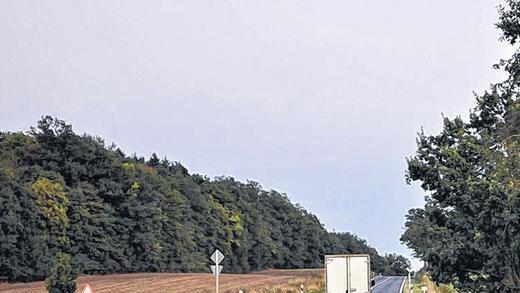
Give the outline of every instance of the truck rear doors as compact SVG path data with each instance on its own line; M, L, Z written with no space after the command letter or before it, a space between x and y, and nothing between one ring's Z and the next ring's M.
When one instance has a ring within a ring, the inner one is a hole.
M370 293L370 259L369 255L359 254L361 255L333 255L325 257L326 290L327 293Z

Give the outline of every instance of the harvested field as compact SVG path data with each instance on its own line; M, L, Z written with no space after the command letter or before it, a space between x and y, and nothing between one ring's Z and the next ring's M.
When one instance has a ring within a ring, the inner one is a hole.
M205 292L214 292L215 280L211 274L181 273L138 273L134 274L128 274L97 276L82 276L78 278L78 284L81 288L85 283L89 283L95 293L123 293L133 292L138 293L175 292L182 293ZM305 270L269 270L247 274L221 274L220 279L220 292L237 292L241 289L245 292L295 292L303 283L307 292L318 290L323 284L323 269L307 269ZM11 293L46 293L44 282L34 282L32 283L0 284L0 292Z

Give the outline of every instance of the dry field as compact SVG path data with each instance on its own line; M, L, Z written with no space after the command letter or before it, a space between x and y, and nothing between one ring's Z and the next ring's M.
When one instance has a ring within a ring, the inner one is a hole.
M179 273L138 273L134 274L107 275L103 276L80 276L77 282L80 288L86 283L90 284L95 293L127 293L131 292L148 293L173 292L184 293L203 292L207 293L214 292L215 280L211 274ZM317 291L323 284L323 269L308 269L304 270L269 270L247 274L221 274L220 279L220 293L244 291L248 293L255 292L299 292L300 283L305 285L305 292ZM0 283L0 292L9 293L45 293L44 282L35 282L31 283L24 283L10 284Z

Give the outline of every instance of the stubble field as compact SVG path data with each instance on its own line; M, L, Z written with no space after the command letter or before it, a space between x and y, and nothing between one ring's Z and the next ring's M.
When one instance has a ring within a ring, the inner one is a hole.
M175 292L182 293L205 292L209 293L215 291L215 278L210 274L182 273L139 273L135 274L128 274L97 276L82 276L77 279L78 291L88 282L95 293L127 293L131 292L140 293L158 293ZM220 293L241 291L249 293L254 292L298 292L301 284L305 286L305 292L318 292L323 285L323 269L306 269L304 270L269 270L247 274L221 274L220 279ZM11 293L46 293L44 282L32 282L34 283L0 284L0 292Z

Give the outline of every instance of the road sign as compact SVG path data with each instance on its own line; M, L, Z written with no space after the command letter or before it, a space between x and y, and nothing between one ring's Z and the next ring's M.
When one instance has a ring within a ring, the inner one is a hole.
M221 264L220 263L225 257L217 248L214 253L211 256L211 260L217 265Z
M224 255L217 249L216 249L210 258L216 264L210 266L214 276L215 276L216 288L216 293L220 292L219 291L219 275L223 268L223 266L219 265L224 258Z
M211 265L211 270L214 276L216 277L218 273L219 276L221 272L223 268L224 267L220 265L216 266L218 265ZM217 268L218 266L218 270Z
M93 293L93 291L88 283L84 286L84 287L82 291L80 292L83 293Z

